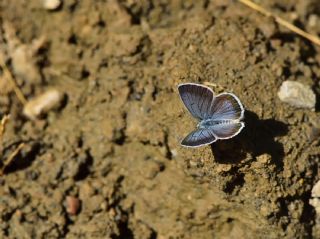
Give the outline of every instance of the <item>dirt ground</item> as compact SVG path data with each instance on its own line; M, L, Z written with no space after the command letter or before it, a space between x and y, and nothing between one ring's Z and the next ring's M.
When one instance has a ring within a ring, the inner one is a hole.
M312 187L319 178L320 147L319 134L320 122L318 105L315 111L294 108L280 101L276 93L284 80L295 80L311 86L320 95L320 48L293 33L236 1L180 0L81 0L64 0L61 6L54 10L44 9L40 0L1 0L0 5L0 51L24 96L29 100L52 87L64 94L62 105L38 119L29 121L22 113L23 108L2 68L0 82L0 117L11 114L2 143L1 162L5 161L21 141L26 145L0 177L0 238L239 238L320 238L320 221L309 201ZM245 119L246 127L237 137L195 149L180 147L180 140L195 127L195 122L185 110L177 92L177 85L183 82L211 83L215 92L234 92L246 107ZM259 1L262 5L313 34L320 34L320 8L317 0L273 0Z

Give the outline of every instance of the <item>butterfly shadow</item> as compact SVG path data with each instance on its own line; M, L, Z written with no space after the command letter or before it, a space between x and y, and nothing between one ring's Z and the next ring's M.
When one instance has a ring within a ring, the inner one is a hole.
M283 168L284 146L274 138L286 135L288 131L287 125L283 122L271 119L260 120L254 112L246 111L245 114L245 127L239 135L229 140L220 140L211 145L212 152L217 162L225 164L238 164L243 162L248 156L249 153L253 158L263 154L269 154L271 157L271 161L279 168Z

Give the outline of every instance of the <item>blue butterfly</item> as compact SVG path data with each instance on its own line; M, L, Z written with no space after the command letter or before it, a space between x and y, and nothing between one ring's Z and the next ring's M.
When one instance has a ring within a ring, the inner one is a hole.
M245 124L241 121L244 117L244 108L238 98L233 93L222 93L215 96L214 92L210 88L200 84L190 83L179 84L178 89L181 99L188 110L198 121L197 129L188 134L181 142L181 146L192 147L197 147L210 144L219 139L228 139L233 137L240 133L240 131L244 128Z

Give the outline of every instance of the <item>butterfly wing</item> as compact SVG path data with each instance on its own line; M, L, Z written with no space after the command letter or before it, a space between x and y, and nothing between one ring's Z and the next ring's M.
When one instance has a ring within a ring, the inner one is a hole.
M211 109L211 117L209 117L213 120L239 120L243 118L244 116L244 108L241 103L240 101L234 94L230 93L224 93L217 95L213 100L213 101Z
M217 138L214 134L212 130L208 129L197 129L193 131L184 138L181 143L182 146L191 147L197 147L213 143L214 142L218 139Z
M185 106L192 115L199 120L205 119L210 116L210 111L214 95L213 91L209 88L205 86L197 84L191 83L187 83L185 84L181 84L178 86L178 90L181 98Z
M210 128L210 129L215 136L219 139L228 139L233 137L240 133L240 132L244 126L245 126L243 122L231 122L229 123L217 124L211 127Z

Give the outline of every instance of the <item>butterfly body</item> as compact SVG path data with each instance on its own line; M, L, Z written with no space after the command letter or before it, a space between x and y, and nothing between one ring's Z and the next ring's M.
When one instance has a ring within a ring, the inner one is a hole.
M203 129L207 129L211 127L214 127L218 125L225 124L231 124L239 121L231 120L218 120L208 119L204 119L206 120L202 120L198 123L197 128Z
M209 88L200 84L190 83L185 83L178 86L180 96L185 106L192 115L195 118L199 121L197 128L184 138L181 144L187 147L198 147L204 145L210 144L219 139L228 139L233 137L239 133L245 125L241 120L244 118L244 109L239 99L233 93L223 93L215 96L214 92Z

